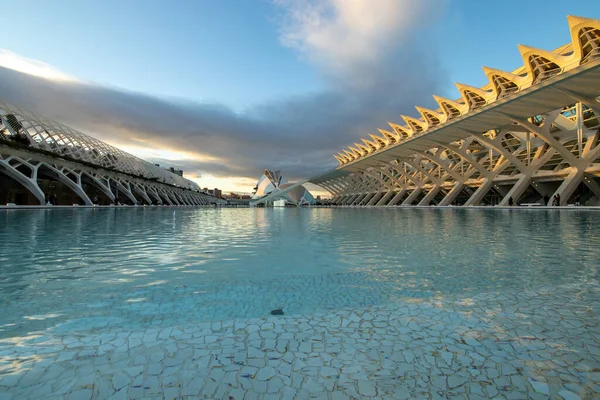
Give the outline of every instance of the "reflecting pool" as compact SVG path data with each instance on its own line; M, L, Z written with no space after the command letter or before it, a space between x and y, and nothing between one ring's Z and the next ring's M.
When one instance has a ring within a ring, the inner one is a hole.
M251 396L285 398L331 392L350 397L429 397L453 395L492 397L504 391L527 397L544 396L595 395L600 388L600 320L598 316L600 248L600 212L585 210L383 209L230 209L145 207L59 210L17 210L0 212L0 389L21 398L48 395L150 397L205 396L219 398ZM271 309L283 308L284 317L269 316Z

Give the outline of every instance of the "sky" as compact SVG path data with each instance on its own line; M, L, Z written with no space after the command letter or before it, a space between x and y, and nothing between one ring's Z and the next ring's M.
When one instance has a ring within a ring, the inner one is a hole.
M517 43L551 50L570 41L566 15L600 19L600 2L594 0L537 2L461 0L119 0L88 1L70 0L0 0L7 18L0 48L0 98L60 121L147 160L184 169L184 175L205 187L217 187L225 191L250 192L264 169L280 169L290 181L307 178L338 165L332 155L391 122L403 124L400 115L418 116L415 106L438 108L431 95L458 98L455 81L479 87L487 83L481 65L510 71L522 65ZM312 192L325 194L313 185Z

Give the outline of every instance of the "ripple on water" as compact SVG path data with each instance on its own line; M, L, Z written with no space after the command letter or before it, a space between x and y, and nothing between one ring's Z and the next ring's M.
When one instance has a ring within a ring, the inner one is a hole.
M59 325L73 329L114 324L149 325L170 322L263 316L276 307L284 307L286 312L309 313L347 307L384 304L404 299L420 299L459 293L474 294L485 291L517 290L524 287L598 282L598 262L600 251L599 213L591 211L425 209L365 210L323 209L218 209L129 208L125 209L35 210L0 212L0 305L11 312L0 314L1 336ZM26 318L34 315L57 315L51 318Z

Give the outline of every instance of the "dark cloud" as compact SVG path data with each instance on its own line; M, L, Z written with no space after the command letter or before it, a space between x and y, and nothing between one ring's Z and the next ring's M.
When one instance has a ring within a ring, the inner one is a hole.
M145 144L151 147L172 149L208 154L225 162L204 162L200 160L168 161L196 174L210 174L217 176L257 178L264 168L280 169L291 178L305 178L337 165L332 155L370 133L377 133L376 128L386 128L386 121L401 122L400 114L416 115L415 105L434 106L432 96L445 82L431 43L425 48L420 47L427 37L427 26L423 26L401 44L391 49L378 66L370 71L369 84L356 86L348 82L336 82L328 89L320 93L278 99L251 108L242 113L236 113L224 105L166 100L134 92L82 82L47 80L0 67L0 98L90 133L102 140L118 143Z

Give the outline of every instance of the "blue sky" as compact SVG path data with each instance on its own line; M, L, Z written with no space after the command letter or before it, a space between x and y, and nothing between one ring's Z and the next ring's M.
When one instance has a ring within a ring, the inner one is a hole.
M10 30L5 41L5 48L27 57L46 62L67 73L86 80L162 96L224 103L237 109L291 93L304 93L321 89L322 81L317 72L301 61L293 50L281 45L278 38L278 17L281 11L268 1L228 0L224 1L162 0L114 0L92 1L64 0L30 0L11 3L11 18L16 25L27 29Z
M391 121L401 122L400 113L415 115L414 105L433 106L432 94L457 98L454 81L479 86L487 83L480 66L511 70L523 64L516 44L552 49L570 41L566 18L568 14L600 19L600 2L589 0L569 2L551 0L543 2L455 0L295 0L195 0L134 0L124 1L31 0L4 2L4 14L10 9L10 27L3 30L3 48L28 62L42 62L78 80L76 84L35 82L36 88L17 99L39 112L61 120L144 157L164 161L184 168L203 185L249 191L261 168L282 168L285 174L299 178L335 165L331 154ZM111 125L94 118L100 111L116 121ZM157 112L170 121L164 127L156 117ZM66 106L57 107L57 96ZM152 120L152 126L145 125L143 119Z

